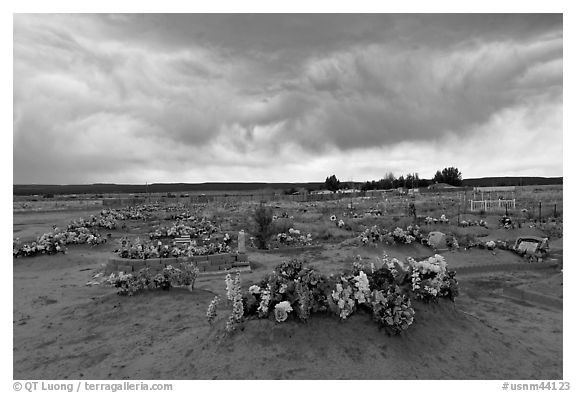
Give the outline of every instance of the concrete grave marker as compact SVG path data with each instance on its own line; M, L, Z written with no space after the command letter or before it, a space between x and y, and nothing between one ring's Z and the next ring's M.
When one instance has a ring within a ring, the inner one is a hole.
M245 233L242 229L238 234L238 253L246 253L245 237Z

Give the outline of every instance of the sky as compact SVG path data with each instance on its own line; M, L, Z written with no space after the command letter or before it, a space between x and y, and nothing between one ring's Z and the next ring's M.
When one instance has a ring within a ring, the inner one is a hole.
M559 14L32 14L13 15L13 184L141 183L174 182L317 182L332 174L345 181L377 180L390 171L397 176L417 172L421 178L432 178L436 170L451 166L458 167L465 178L493 176L563 176L563 15Z

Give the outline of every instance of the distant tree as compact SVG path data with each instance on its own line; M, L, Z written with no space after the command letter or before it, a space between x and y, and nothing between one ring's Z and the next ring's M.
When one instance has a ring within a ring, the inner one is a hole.
M434 181L441 183L446 183L455 186L462 186L462 175L458 168L454 167L444 168L441 172L437 171L434 177Z
M432 180L424 179L419 179L418 182L418 186L424 188L428 187L429 185L433 184L433 182Z
M444 168L442 172L443 177L445 183L455 186L461 186L462 184L462 175L460 171L455 167L450 167L448 168Z
M325 183L326 188L331 191L334 192L340 189L340 182L336 177L335 175L331 175L331 176L326 178Z
M441 171L439 170L437 170L433 178L433 181L437 183L443 183L444 181L444 179Z
M385 178L381 180L382 184L381 185L381 189L390 189L395 188L394 186L396 178L392 172L388 172L385 177Z
M416 180L415 181L415 176L412 174L407 174L405 180L405 187L409 189L415 188Z

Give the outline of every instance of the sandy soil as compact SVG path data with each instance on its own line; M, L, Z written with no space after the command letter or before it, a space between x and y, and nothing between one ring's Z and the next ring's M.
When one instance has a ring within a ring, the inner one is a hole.
M517 283L526 281L521 272L460 278L462 294L455 303L446 302L436 305L417 304L417 323L401 337L391 337L380 331L367 315L358 314L343 323L334 317L316 316L307 325L292 321L281 325L270 321L252 320L246 323L243 331L226 338L223 334L227 313L222 311L213 329L205 320L206 307L215 294L225 295L223 277L202 277L193 292L181 289L149 292L135 297L118 297L113 288L84 286L111 253L111 244L98 248L83 246L71 247L67 254L14 260L14 379L25 379L320 379L562 379L562 312L499 297L502 285L513 280ZM335 248L308 256L314 266L328 273L350 265L352 250ZM276 263L287 258L281 255L256 254L252 256L254 272L243 275L243 285L260 280ZM541 279L544 286L548 284L546 272L530 272L529 280Z
M559 273L549 277L537 279L532 282L525 284L519 285L518 288L527 291L532 292L551 297L561 299L563 298L563 277L561 273Z

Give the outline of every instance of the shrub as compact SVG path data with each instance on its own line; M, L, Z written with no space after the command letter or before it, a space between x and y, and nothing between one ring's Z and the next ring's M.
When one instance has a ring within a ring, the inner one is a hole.
M257 248L262 249L266 249L268 241L273 233L273 226L272 228L273 217L272 210L268 208L262 204L256 208L252 217L255 225L254 235Z
M290 228L294 228L295 226L293 220L292 220L288 218L279 218L275 220L274 219L273 228L273 232L276 233L288 232Z

